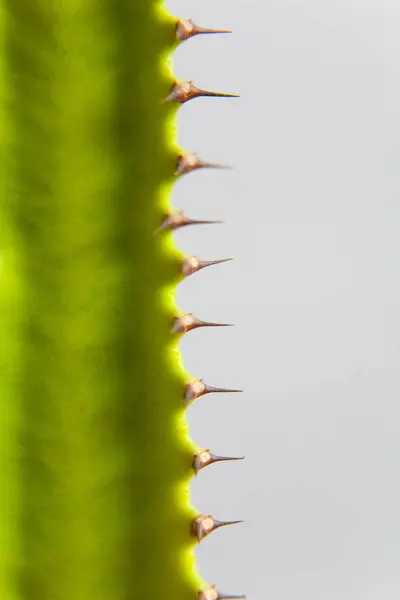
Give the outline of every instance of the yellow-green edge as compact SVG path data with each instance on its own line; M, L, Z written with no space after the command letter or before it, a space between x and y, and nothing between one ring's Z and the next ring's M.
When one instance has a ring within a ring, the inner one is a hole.
M16 233L7 227L6 214L2 213L0 200L0 277L1 285L0 304L0 317L4 316L3 306L14 307L13 316L16 320L0 319L2 337L7 337L7 326L11 332L17 319L18 309L22 294L22 281L15 275L19 272L17 254L12 249L18 246ZM172 372L174 372L186 383L197 379L186 371L179 345L179 337L171 342L168 357L168 363ZM189 575L194 590L198 590L207 585L205 581L199 574L195 561L194 550L196 543L193 539L184 556L184 564L185 576ZM190 503L190 482L193 475L189 470L187 478L177 490L176 501L182 510L191 520L199 511ZM166 120L166 136L172 156L179 154L184 150L178 145L178 136L176 120L177 108L173 107ZM14 347L8 346L7 351L0 344L2 362L14 381L18 380L18 370L13 368L18 362L19 348L16 335ZM181 429L181 443L191 457L201 448L191 440L184 408L177 416L177 429ZM163 290L159 300L171 314L180 314L185 312L178 308L176 301L176 284L184 278L178 275L176 282ZM19 537L3 529L0 533L0 565L2 553L17 557L19 550L17 542ZM172 54L180 44L176 42L171 45L172 49L160 57L160 69L164 76L172 81L176 79L174 74ZM18 486L11 486L0 494L0 510L11 509L19 503ZM164 253L180 264L185 255L177 247L172 235L166 235L162 241ZM169 13L164 0L155 7L155 17L165 24L169 24L173 30L179 19ZM166 212L171 209L170 197L174 182L163 185L160 191L160 209ZM12 436L7 437L7 427L3 427L0 438L1 451L0 456L7 458L7 454L12 455L15 449L11 444ZM3 600L21 600L17 591L13 589L13 585L6 586L6 580L0 580L0 590L8 589L9 595ZM5 39L4 7L0 6L0 41ZM1 82L5 80L5 64L0 60L0 96L6 92ZM7 127L1 127L0 132L0 149L7 138ZM3 480L13 481L13 477L8 477L5 470L7 459L1 471ZM5 187L0 176L0 194L4 195ZM12 512L9 512L9 523L13 524ZM5 125L5 120L0 113L0 122ZM10 501L6 502L7 494ZM16 413L19 406L15 406Z

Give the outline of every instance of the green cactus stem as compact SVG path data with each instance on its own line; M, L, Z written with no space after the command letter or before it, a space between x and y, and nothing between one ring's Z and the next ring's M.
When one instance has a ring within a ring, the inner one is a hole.
M176 141L175 118L179 103L165 102L175 82L170 57L178 42L194 34L179 37L183 24L168 14L163 2L148 0L0 0L0 326L0 600L193 600L196 596L215 599L219 594L202 580L195 567L193 522L198 514L189 500L189 479L207 462L199 463L201 452L190 439L185 414L185 392L193 379L184 371L174 326L181 315L175 304L175 287L191 264L192 272L204 267L176 250L170 229L157 231L170 213L169 193L176 178L190 170Z

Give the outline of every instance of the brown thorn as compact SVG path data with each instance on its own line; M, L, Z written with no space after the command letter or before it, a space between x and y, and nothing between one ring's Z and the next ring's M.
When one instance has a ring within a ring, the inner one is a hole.
M190 38L200 34L232 33L231 30L205 28L197 25L194 23L192 17L187 19L183 19L177 22L176 29L176 40L182 42Z
M211 515L199 514L195 519L193 523L193 533L199 543L212 532L221 527L236 524L243 523L243 520L229 521L221 521L214 519Z
M192 219L185 216L183 211L176 211L166 215L160 227L156 231L155 233L159 233L166 230L171 231L187 226L191 225L208 224L219 224L224 222L222 221L212 220L208 220Z
M203 382L204 381L200 379L193 382L185 385L185 392L184 396L185 402L185 406L187 406L193 402L193 401L202 396L211 393L240 393L244 391L242 390L236 389L220 388L209 386Z
M190 171L198 170L204 168L229 169L233 168L229 166L216 163L206 162L200 159L196 153L186 153L178 156L175 174L177 176L183 175L192 172Z
M240 599L245 600L247 595L238 595L224 594L217 591L215 584L199 591L197 596L197 600L231 600Z
M205 385L205 390L203 394L214 393L231 393L229 392L236 393L241 393L244 391L241 389L236 389L220 388L207 385Z
M218 260L203 261L199 260L196 256L191 256L183 260L181 268L183 275L187 277L196 272L200 270L209 266L216 265L231 261L233 260L233 258L217 259Z
M171 91L167 97L163 101L163 103L176 102L180 104L184 104L193 99L201 97L222 97L229 98L240 97L236 94L230 94L205 90L199 88L190 81L176 82L172 85Z
M207 450L202 450L194 455L192 465L196 475L198 474L198 472L207 466L218 462L231 461L244 460L245 456L237 457L233 457L221 456L213 454L209 449L205 449Z
M187 313L178 317L176 317L171 332L176 334L179 333L186 333L194 329L202 327L225 327L232 326L232 324L224 323L217 323L205 321L198 319L191 313Z

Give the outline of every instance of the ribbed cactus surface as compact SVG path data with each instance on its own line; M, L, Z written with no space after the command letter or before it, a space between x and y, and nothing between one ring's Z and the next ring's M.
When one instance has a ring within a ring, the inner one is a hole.
M190 377L183 368L178 345L182 334L199 326L212 326L177 310L174 291L180 280L210 263L179 253L172 240L173 229L188 224L189 218L170 207L169 193L175 180L195 168L211 166L176 146L175 117L179 104L205 93L188 83L175 82L169 62L175 46L199 31L190 20L182 21L169 15L163 3L151 0L0 0L0 325L0 600L189 600L197 597L214 600L219 593L202 581L194 566L193 547L210 531L226 523L198 514L189 502L189 479L201 467L224 458L199 450L189 438L185 414L186 407L201 394L220 391Z

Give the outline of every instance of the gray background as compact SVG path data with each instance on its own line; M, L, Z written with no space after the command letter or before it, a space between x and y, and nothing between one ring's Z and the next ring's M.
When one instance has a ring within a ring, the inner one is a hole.
M240 100L197 99L180 109L178 138L185 149L197 151L205 159L231 164L235 171L197 172L178 182L173 195L174 205L193 217L223 219L227 224L184 229L175 236L182 249L206 259L234 256L236 261L195 275L179 287L179 306L201 318L234 322L236 328L192 331L181 345L188 370L212 385L245 388L244 395L207 395L189 409L189 421L194 441L218 453L246 455L247 461L214 466L202 472L192 486L192 500L199 509L221 519L245 518L247 523L221 530L203 542L197 553L200 573L223 592L247 593L251 600L397 600L400 596L400 380L399 257L400 245L399 152L400 68L400 4L391 0L168 0L169 11L207 26L233 28L234 35L199 37L180 46L175 57L175 74L207 89L241 93Z

